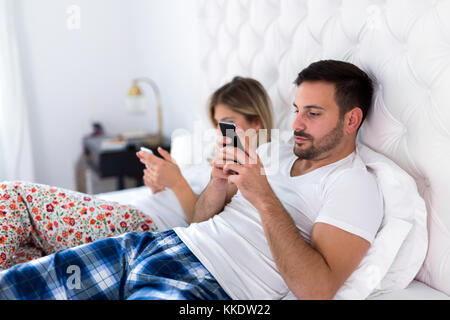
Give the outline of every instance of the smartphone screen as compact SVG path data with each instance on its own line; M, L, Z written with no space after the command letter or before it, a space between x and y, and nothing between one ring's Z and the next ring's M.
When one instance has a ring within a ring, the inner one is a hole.
M244 151L244 148L241 143L236 133L236 124L229 122L219 121L219 126L223 136L226 136L232 139L233 143L232 145Z

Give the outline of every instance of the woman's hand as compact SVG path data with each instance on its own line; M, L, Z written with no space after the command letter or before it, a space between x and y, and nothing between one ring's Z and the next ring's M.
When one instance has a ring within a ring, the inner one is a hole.
M144 184L152 189L152 193L156 193L162 191L167 187L173 189L183 178L179 167L167 151L159 147L158 151L164 159L158 157L144 152L138 152L137 155L140 160L146 167L144 171Z
M144 169L144 173L143 177L144 185L145 185L151 189L153 195L160 192L166 190L166 188L165 187L160 185L154 184L150 176L150 173L148 169Z
M174 160L167 151L159 147L158 151L164 159L159 158L154 155L143 152L138 152L137 155L142 163L147 167L144 171L144 183L151 188L153 193L159 192L165 189L166 187L171 189L177 198L186 216L187 220L190 224L193 219L195 205L197 200L197 196L191 188L189 184L183 176L180 169Z
M227 187L228 183L228 175L224 173L223 169L225 164L229 161L226 157L221 150L226 143L231 143L231 139L227 137L220 135L216 141L216 151L212 163L212 167L211 179L215 187Z

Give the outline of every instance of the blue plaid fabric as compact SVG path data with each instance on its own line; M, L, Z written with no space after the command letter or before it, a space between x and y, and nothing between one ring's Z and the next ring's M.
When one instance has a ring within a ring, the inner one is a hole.
M30 262L17 265L0 273L0 299L115 299L143 299L186 300L198 299L227 300L231 299L208 271L179 238L172 229L158 233L128 233L115 238L109 238L62 251Z

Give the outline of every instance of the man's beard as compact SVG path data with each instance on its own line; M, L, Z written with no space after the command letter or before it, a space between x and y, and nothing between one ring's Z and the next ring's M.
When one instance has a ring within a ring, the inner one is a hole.
M318 140L317 143L314 143L314 138L311 136L300 131L295 131L293 135L308 139L311 144L309 148L305 149L301 149L296 144L294 147L294 151L295 155L302 159L309 160L318 160L321 155L335 148L339 144L343 137L343 119L339 119L336 127L323 137Z

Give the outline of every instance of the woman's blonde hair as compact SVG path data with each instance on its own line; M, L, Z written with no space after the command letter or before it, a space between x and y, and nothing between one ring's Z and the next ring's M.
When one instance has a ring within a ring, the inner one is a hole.
M218 124L214 117L215 109L218 104L223 104L231 110L240 114L244 115L248 122L253 122L259 119L263 129L267 129L267 141L270 141L271 135L271 130L273 127L273 113L271 100L263 86L256 80L251 78L246 78L237 76L233 78L233 80L216 90L209 99L208 109L208 113L211 123L216 128Z

